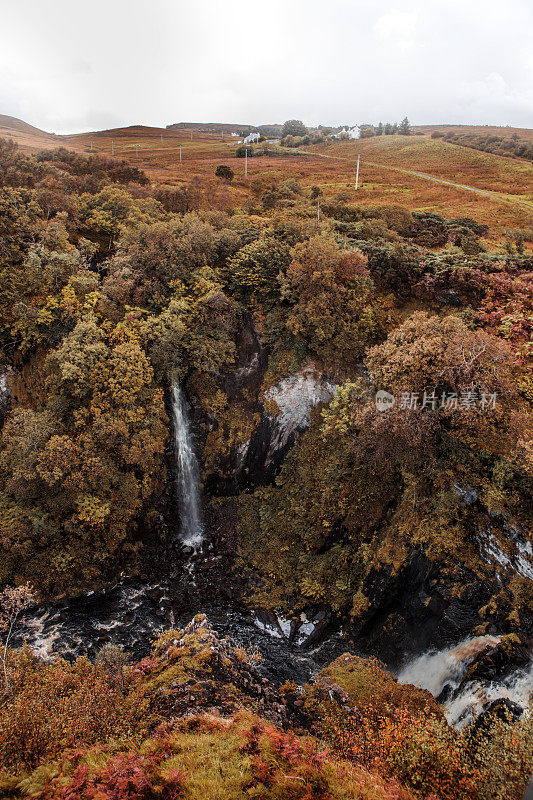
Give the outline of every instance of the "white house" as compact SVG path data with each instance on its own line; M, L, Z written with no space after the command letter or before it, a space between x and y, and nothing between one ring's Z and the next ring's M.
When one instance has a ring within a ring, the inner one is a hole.
M360 128L357 124L356 126L342 128L340 131L334 134L334 138L353 139L360 139Z
M243 144L249 144L258 141L260 137L260 133L258 132L253 132L243 139Z

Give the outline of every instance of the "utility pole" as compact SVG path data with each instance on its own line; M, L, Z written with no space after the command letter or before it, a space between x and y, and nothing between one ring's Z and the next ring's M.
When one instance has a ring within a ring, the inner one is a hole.
M90 147L90 151L93 152L93 143L91 140Z
M191 130L190 135L191 141L193 138L193 133Z
M359 189L358 188L359 167L360 161L360 155L358 155L357 162L356 181L355 190Z
M247 148L245 148L245 176L247 176Z
M114 156L114 141L113 139L111 143L112 147L112 156Z
M179 158L181 164L182 162L182 146L180 143L179 150Z

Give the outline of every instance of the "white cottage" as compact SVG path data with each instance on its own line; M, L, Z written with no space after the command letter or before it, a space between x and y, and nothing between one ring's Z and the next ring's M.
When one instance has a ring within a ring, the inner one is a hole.
M360 127L357 125L350 127L345 127L335 134L334 133L334 138L353 139L360 139Z
M244 138L243 143L244 144L250 144L259 140L260 136L260 132L253 132L248 135L248 136Z

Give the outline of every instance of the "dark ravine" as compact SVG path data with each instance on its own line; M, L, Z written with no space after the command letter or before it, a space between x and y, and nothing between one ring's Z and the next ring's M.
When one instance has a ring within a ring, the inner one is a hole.
M344 635L341 626L323 615L316 625L293 623L259 612L252 612L241 605L225 606L201 603L195 577L198 573L193 567L187 571L189 589L187 608L183 601L184 582L168 580L148 585L131 579L99 592L93 592L59 603L35 607L28 613L15 641L19 646L24 639L43 658L56 655L71 659L87 654L93 659L103 644L110 642L122 645L132 658L139 659L149 654L153 642L164 629L184 627L195 613L204 613L216 633L251 651L261 653L258 670L274 687L289 680L301 685L344 652L370 654ZM515 716L521 714L533 686L533 639L525 636L506 644L501 636L471 637L449 648L433 649L406 660L403 670L391 669L401 682L413 683L432 692L444 706L449 722L460 726L505 705Z

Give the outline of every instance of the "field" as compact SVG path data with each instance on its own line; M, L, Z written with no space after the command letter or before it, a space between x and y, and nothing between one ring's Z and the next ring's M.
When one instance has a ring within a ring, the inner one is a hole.
M361 156L360 180L363 184L357 199L358 204L398 203L412 210L436 211L446 217L469 216L489 225L496 240L510 227L531 225L533 218L533 165L472 150L425 137L407 137L395 136L374 138L317 147L320 153L336 162L330 171L332 179L326 189L334 191L337 173L346 171L346 161L351 162L350 174L353 182L357 154ZM412 173L424 173L437 179L477 189L490 195L478 194L467 189L436 182Z
M441 125L426 125L414 126L414 131L423 133L429 135L434 132L438 132L458 134L468 134L485 135L505 137L511 137L516 134L521 139L533 141L533 129L485 125L463 125L443 124Z
M65 143L90 153L91 142L94 151L111 155L113 142L115 155L130 159L147 172L153 181L173 185L200 176L211 178L217 165L223 162L232 168L236 176L232 188L233 194L246 196L254 179L294 177L306 188L318 184L326 197L345 191L355 198L355 168L357 155L361 155L360 185L356 202L361 205L398 203L410 209L436 211L446 217L471 216L490 226L495 242L499 242L506 229L533 223L533 165L463 148L427 137L384 137L310 147L305 150L281 151L275 156L248 159L248 177L244 177L244 161L234 157L236 141L212 134L185 131L139 128L68 137ZM492 193L491 197L432 181L409 172L423 172L437 178ZM178 159L181 144L182 162Z
M235 179L227 192L233 203L243 202L250 193L254 180L283 180L289 177L295 179L305 188L318 185L326 197L345 193L360 205L399 204L411 210L435 211L447 218L469 216L490 226L490 246L500 246L506 230L533 226L533 164L461 147L425 136L391 136L311 146L303 150L276 149L276 155L248 159L248 175L244 176L245 160L234 157L237 141L234 137L189 130L179 131L140 126L61 137L52 136L15 120L18 124L11 128L0 126L0 135L9 135L26 150L35 150L62 145L83 153L95 153L123 158L145 170L153 183L173 186L199 178L212 182L217 164L225 163L235 171ZM516 129L467 126L448 126L470 132L493 132L499 135L511 135ZM355 195L355 169L358 154L361 158L359 189ZM418 129L428 133L446 126L423 126ZM519 136L533 138L533 130L519 130ZM6 127L9 118L0 118Z

